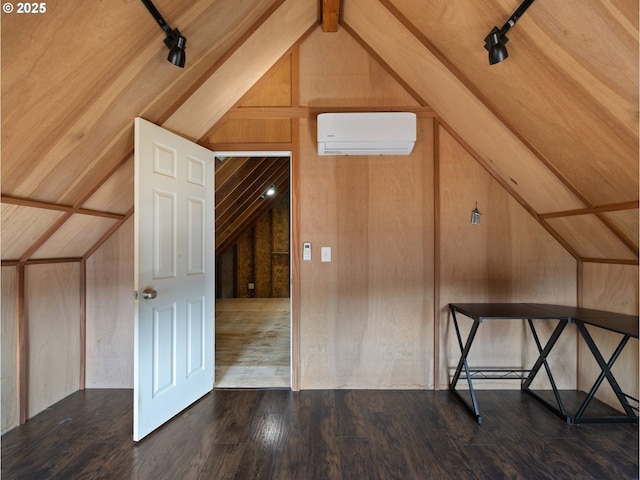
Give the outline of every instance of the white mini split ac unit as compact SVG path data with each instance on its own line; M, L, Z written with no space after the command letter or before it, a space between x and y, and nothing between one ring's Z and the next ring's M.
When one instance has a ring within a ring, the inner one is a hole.
M352 113L327 113L319 114L317 118L318 155L407 155L411 153L416 140L416 117L415 113L399 112L356 112Z

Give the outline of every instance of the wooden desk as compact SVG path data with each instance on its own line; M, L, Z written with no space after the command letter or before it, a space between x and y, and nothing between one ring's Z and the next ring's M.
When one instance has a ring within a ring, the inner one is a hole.
M449 305L461 353L460 359L449 387L471 411L478 423L482 422L473 384L474 375L483 373L482 378L514 378L522 380L521 388L553 411L570 424L616 422L637 423L638 417L629 403L627 399L638 400L623 393L611 370L615 362L630 338L639 338L639 317L610 312L559 305L520 303L453 303ZM480 325L484 320L501 321L526 320L531 330L539 352L538 358L531 369L470 368L467 359L470 349ZM548 363L547 358L568 323L574 323L601 369L599 376L576 412L572 414L567 412ZM622 415L602 417L585 417L584 413L605 377L611 386L624 411ZM590 325L621 334L622 338L610 359L606 362L585 325ZM547 401L529 387L543 365L548 376L555 399L555 404ZM546 344L542 346L534 326L534 320L558 320L557 325ZM467 339L463 342L456 313L462 314L474 321ZM471 399L470 403L455 389L460 378L467 379ZM460 376L464 369L464 377Z

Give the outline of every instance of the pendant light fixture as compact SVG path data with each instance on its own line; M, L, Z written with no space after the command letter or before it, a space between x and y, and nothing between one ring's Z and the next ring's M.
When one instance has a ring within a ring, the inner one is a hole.
M508 41L506 34L509 29L514 26L516 22L519 18L535 0L524 0L521 4L505 24L499 30L495 25L485 39L485 48L489 53L489 63L492 65L504 61L508 56L507 50L505 45Z
M177 66L183 68L185 64L185 57L186 39L177 28L173 29L167 24L159 12L151 1L152 0L141 0L146 7L160 26L167 36L164 41L165 44L170 50L168 57L168 61Z
M479 225L480 223L481 214L477 207L477 201L474 210L472 210L471 219L471 225Z

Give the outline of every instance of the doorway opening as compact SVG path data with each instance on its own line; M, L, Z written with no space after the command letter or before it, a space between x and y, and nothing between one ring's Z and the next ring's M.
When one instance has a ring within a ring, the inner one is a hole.
M291 235L290 152L217 152L215 172L216 236L216 265L215 388L291 388L291 269L290 265Z

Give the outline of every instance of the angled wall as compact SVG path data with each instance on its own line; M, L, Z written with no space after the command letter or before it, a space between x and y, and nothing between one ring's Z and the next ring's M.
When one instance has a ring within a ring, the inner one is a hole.
M86 388L133 388L134 313L133 280L134 267L133 218L130 218L86 262L86 378Z

